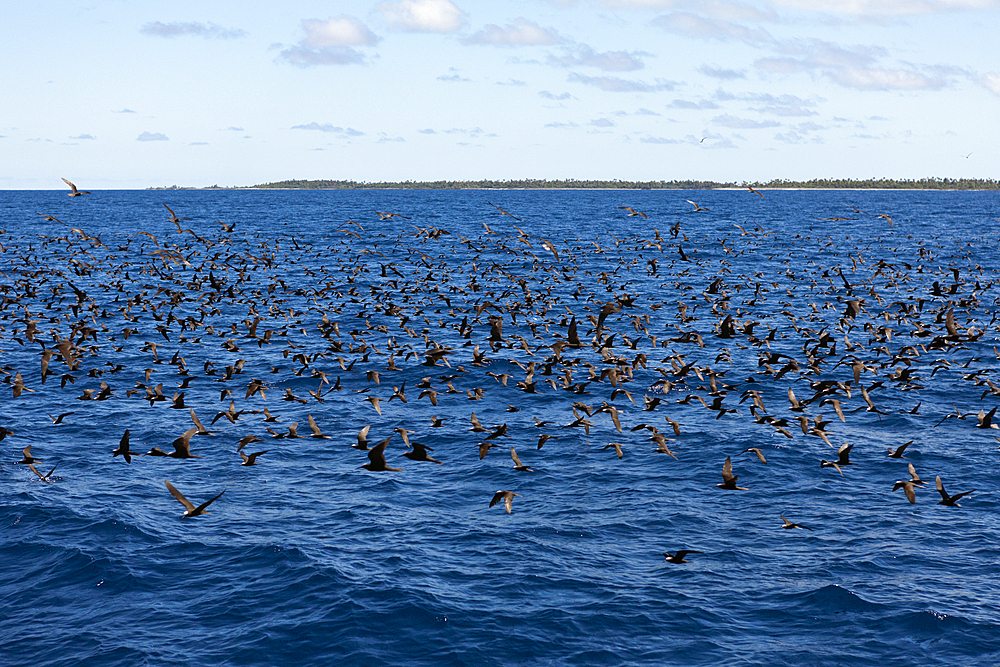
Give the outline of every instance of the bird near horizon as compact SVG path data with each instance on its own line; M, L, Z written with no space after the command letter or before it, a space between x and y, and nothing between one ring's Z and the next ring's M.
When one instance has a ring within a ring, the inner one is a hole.
M77 186L65 178L61 178L65 183L70 186L72 192L66 193L71 197L80 196L84 194L93 194L89 191L84 191L78 190Z

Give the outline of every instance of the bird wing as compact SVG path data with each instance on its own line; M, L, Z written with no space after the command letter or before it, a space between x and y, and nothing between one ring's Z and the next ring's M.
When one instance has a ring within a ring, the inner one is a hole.
M225 490L219 494L211 499L200 505L191 512L191 516L196 516L200 514L208 514L205 510L208 506L224 494Z
M192 514L196 508L191 502L184 497L182 493L173 486L169 481L165 480L165 485L173 496L185 507L189 514Z

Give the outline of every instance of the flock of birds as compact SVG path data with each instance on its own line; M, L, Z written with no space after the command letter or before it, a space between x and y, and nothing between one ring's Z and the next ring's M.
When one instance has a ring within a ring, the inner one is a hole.
M189 229L165 202L169 232L88 230L68 216L35 211L63 233L0 234L0 349L6 350L2 381L8 386L0 440L22 452L21 463L43 482L58 481L32 453L32 425L19 416L21 402L76 407L51 417L54 426L74 422L96 401L126 402L132 411L163 404L179 414L171 450L132 451L128 428L108 454L129 464L135 456L199 459L193 439L222 434L243 466L266 465L268 453L288 440L306 437L342 443L344 455L359 449L370 473L400 472L385 457L398 435L407 460L447 466L427 443L435 429L450 429L468 442L468 451L450 455L484 459L503 442L534 448L536 462L545 444L562 438L621 459L644 441L672 460L700 455L684 448L686 413L753 424L760 444L724 458L718 489L741 492L732 458L749 453L764 466L775 439L814 438L837 453L818 466L844 476L855 443L834 447L835 421L865 419L873 430L892 411L936 423L955 418L992 435L997 407L922 414L922 379L941 373L982 389L982 402L1000 397L989 362L1000 355L988 342L1000 311L989 311L996 284L978 267L935 258L948 249L918 241L914 257L864 258L865 245L822 253L834 239L786 234L784 248L814 245L820 250L805 262L779 261L780 275L732 272L730 259L749 253L776 255L777 232L742 227L713 241L689 238L707 208L694 204L661 234L645 212L622 205L622 216L642 218L633 236L553 240L532 232L530 223L489 201L478 235L421 224L419 211L379 212L334 225L307 240L260 229L248 233L244 221L220 222L221 230ZM537 437L502 420L487 427L471 409L464 425L431 412L462 400L512 413L532 410L538 397L565 396L565 423L534 418ZM366 401L374 422L355 432L324 433L311 412L327 402L357 410ZM203 516L225 490L197 505L165 480L187 517ZM510 515L523 490L513 485L489 495L488 508L500 505ZM911 504L926 484L910 462L909 477L894 484ZM382 420L382 407L396 401L406 405L406 427ZM974 489L950 495L936 475L939 504L957 507ZM533 471L510 445L513 481ZM196 415L210 402L219 407L207 429ZM679 565L698 550L664 552L665 561ZM636 275L660 285L656 294L634 289ZM911 441L889 449L887 459L902 459ZM315 388L301 396L291 385L307 378ZM783 529L816 530L780 516ZM68 181L71 197L89 194ZM270 414L277 400L286 404L283 414ZM248 445L270 441L269 447L250 452ZM385 436L369 442L373 426ZM300 421L277 426L289 414ZM421 379L409 390L406 376ZM310 433L297 433L304 418ZM50 460L57 452L35 452Z

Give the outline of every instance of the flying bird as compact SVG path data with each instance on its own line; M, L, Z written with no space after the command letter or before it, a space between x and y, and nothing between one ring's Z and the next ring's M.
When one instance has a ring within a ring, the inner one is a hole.
M172 485L169 481L165 480L166 486L172 495L184 506L186 511L181 518L185 518L208 514L206 508L225 493L225 490L216 496L196 507L178 490Z

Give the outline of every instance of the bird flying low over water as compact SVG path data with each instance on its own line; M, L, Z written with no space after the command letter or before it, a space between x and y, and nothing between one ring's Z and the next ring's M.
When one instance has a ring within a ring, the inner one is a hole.
M80 196L84 194L93 194L88 191L81 191L71 182L64 178L62 179L65 183L70 186L71 190L68 194L68 196L73 197Z
M696 553L700 554L704 552L693 550L680 550L673 554L666 552L662 553L666 561L671 563L678 564L690 562L684 558L688 555Z
M165 480L166 486L170 492L185 508L185 512L181 518L185 518L208 514L207 507L224 494L225 490L216 496L196 507L178 490L172 485L169 481Z
M491 508L502 500L507 514L511 514L513 496L521 497L521 495L508 490L498 490L491 499L489 506Z

